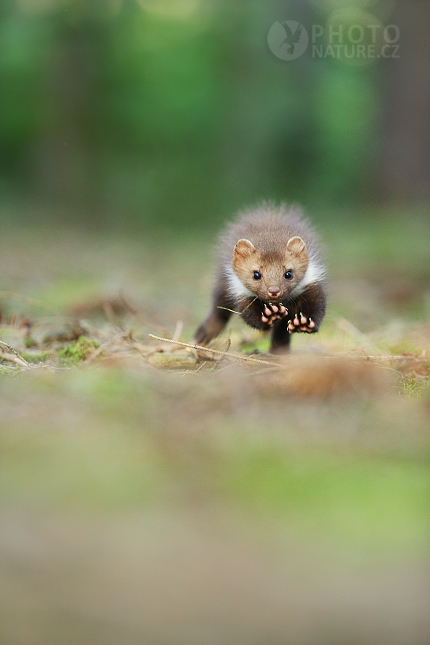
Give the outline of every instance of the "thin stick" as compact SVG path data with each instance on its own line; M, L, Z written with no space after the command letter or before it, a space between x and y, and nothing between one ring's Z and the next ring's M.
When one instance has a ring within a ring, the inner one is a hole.
M268 365L273 368L279 367L285 369L288 367L282 364L256 359L238 354L220 351L198 345L186 343L169 339L156 336L150 333L149 336L157 340L182 346L201 351L208 352L238 359L244 361ZM417 362L423 362L423 358L416 356L407 357L399 355L381 355L373 356L369 355L359 356L345 356L343 353L338 355L332 355L320 356L321 358L328 359L333 359L346 358L350 360L372 361L376 362L413 360ZM425 357L424 362L428 362L430 359L426 358Z
M347 357L356 360L366 360L378 362L379 361L383 362L388 361L410 361L422 363L425 362L429 362L430 359L419 356L388 355L378 355L374 356L370 355L364 355L356 357L353 356ZM336 358L344 356L340 353L338 356L326 357L327 358Z
M22 366L29 367L30 367L30 365L14 348L7 343L3 341L0 341L0 345L5 347L10 351L22 362Z
M274 366L286 369L285 365L257 359L255 359L238 354L220 351L201 346L159 337L149 333L149 336L160 341L171 343L189 348L221 355L226 356L230 358L235 358L244 361L251 362L273 366Z

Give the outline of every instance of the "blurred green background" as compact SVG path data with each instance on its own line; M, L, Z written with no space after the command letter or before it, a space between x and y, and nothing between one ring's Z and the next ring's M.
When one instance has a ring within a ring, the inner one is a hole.
M430 63L429 45L425 26L430 18L427 3L407 0L397 4L389 0L96 0L2 0L0 13L0 190L4 205L2 219L16 218L16 206L22 219L83 221L87 225L197 227L219 222L240 207L262 198L297 201L324 212L336 205L346 209L402 200L425 201L429 196L429 97L421 80ZM321 60L313 54L311 44L305 54L290 62L277 58L268 47L268 33L272 23L289 19L301 22L311 35L312 24L337 29L340 21L344 27L344 43L349 44L348 25L362 24L368 46L370 25L396 25L400 30L399 48L391 51L393 58L351 59L329 55Z

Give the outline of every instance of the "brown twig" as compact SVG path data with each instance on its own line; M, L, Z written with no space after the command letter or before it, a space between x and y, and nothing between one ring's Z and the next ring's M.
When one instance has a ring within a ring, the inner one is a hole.
M5 353L1 350L0 351L0 359L2 359L20 366L21 367L27 367L27 366L21 359L14 355Z
M0 345L6 348L10 351L19 359L20 363L17 363L24 367L31 367L29 363L11 346L7 343L3 341L0 341ZM16 362L18 361L13 361Z

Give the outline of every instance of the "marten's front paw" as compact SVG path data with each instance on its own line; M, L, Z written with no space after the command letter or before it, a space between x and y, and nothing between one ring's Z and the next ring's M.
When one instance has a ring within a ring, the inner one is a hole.
M285 306L281 304L277 305L268 303L264 305L262 316L262 322L268 324L270 327L277 320L282 318L287 315L288 312Z
M288 322L288 330L290 334L296 332L313 333L317 331L314 321L309 317L305 317L301 312L299 315L295 314L294 318Z

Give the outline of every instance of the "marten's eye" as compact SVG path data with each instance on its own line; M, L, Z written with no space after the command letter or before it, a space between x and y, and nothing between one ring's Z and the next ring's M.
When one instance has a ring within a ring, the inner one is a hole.
M293 274L291 270L288 270L284 275L285 279L290 280L293 278Z
M254 279L256 280L260 280L261 278L262 277L260 272L256 271L254 271L253 276Z

